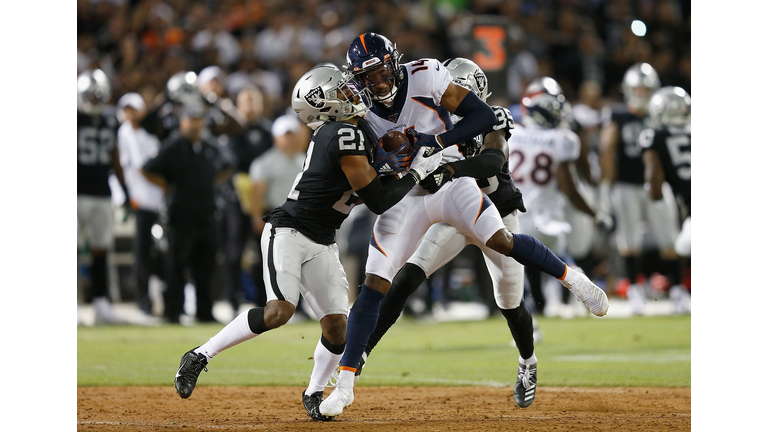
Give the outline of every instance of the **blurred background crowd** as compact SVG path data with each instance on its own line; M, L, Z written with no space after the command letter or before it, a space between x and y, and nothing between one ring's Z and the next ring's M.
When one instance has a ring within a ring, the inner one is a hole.
M167 258L185 247L174 249L172 232L189 235L189 228L173 231L173 211L160 206L152 210L158 218L138 221L139 206L133 200L127 166L114 166L110 189L115 221L107 256L108 301L138 302L146 323L212 321L208 303L224 302L236 310L245 304L263 302L259 253L260 215L283 202L300 167L312 132L290 111L290 93L298 77L319 63L344 64L347 47L361 32L378 32L395 42L404 62L426 58L466 57L475 60L487 74L492 93L487 103L509 107L513 115L528 84L544 75L556 79L571 107L592 168L583 180L585 188L598 188L601 111L623 100L621 83L627 69L635 63L649 63L657 72L662 86L679 86L691 93L691 3L684 0L543 0L327 1L313 0L77 0L77 76L101 71L109 85L108 104L120 112L119 121L132 123L157 140L155 153L194 132L199 117L202 136L217 153L216 172L227 174L215 185L211 217L212 229L204 234L213 263L207 293L194 293L196 264L175 272L180 281L169 281ZM478 251L470 247L428 281L405 311L415 315L427 314L451 300L474 301L495 310L490 284ZM627 286L641 282L627 280L623 261L618 258L612 232L594 229L586 250L572 251L582 259L577 263L614 298L626 297ZM359 205L337 235L354 296L360 279L374 216ZM640 273L649 292L664 296L670 284L651 236L646 236ZM86 240L79 245L79 304L96 303L92 287L94 257ZM171 284L185 284L184 313L168 317L163 294ZM174 110L173 103L198 90L204 111ZM171 168L156 165L154 173L166 174L158 185L167 193ZM124 320L105 308L95 322L116 323ZM136 263L141 247L149 261L137 272ZM681 281L690 291L689 267L683 266ZM152 235L138 242L140 230ZM540 313L569 315L552 309Z

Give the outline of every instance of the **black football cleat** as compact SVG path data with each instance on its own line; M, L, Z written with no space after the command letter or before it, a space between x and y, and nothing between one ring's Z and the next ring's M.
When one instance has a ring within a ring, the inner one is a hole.
M185 399L190 397L196 385L197 380L200 374L203 370L207 371L206 367L208 362L205 356L201 353L195 353L193 349L183 355L180 362L180 366L176 374L174 382L176 390L180 397Z
M535 364L527 366L521 363L519 363L517 381L514 388L514 399L516 404L521 408L525 408L531 405L534 401L537 383L537 365Z
M333 417L326 416L320 413L319 407L323 400L323 392L321 391L315 392L310 395L306 395L304 390L302 393L303 404L308 414L313 420L318 421L329 421L333 420Z

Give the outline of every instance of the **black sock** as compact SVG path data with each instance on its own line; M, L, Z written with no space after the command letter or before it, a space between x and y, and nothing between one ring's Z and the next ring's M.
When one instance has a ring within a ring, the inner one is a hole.
M108 297L107 266L107 262L106 255L94 255L92 258L92 262L90 267L91 289L91 298L104 297Z
M528 359L534 354L533 331L534 333L532 317L522 301L518 308L510 309L501 309L502 315L506 318L508 326L518 348L520 355L523 359Z
M376 327L370 336L365 350L366 354L369 354L388 330L396 321L404 309L408 297L415 292L418 288L426 279L426 275L422 269L416 265L410 263L406 263L394 278L390 289L382 301Z

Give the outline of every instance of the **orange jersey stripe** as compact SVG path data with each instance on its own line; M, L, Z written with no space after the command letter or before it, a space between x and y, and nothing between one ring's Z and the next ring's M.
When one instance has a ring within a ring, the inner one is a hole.
M416 102L429 109L435 112L439 120L440 120L442 124L443 122L444 130L448 131L447 126L443 120L440 116L437 110L419 101L414 98L410 98L415 102Z

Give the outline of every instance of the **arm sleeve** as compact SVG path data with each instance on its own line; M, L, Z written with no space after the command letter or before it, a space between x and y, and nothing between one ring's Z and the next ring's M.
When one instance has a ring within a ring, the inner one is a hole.
M485 149L477 156L455 162L449 164L453 168L454 172L453 178L462 177L487 178L499 173L506 159L504 154L501 150L495 149Z
M496 123L497 118L491 107L481 100L473 93L469 91L457 108L454 114L462 117L462 120L456 124L454 128L439 135L444 147L467 141L493 127Z
M400 179L390 182L385 186L378 175L367 185L356 192L363 200L369 209L375 214L380 215L399 202L416 184L416 177L410 172Z

